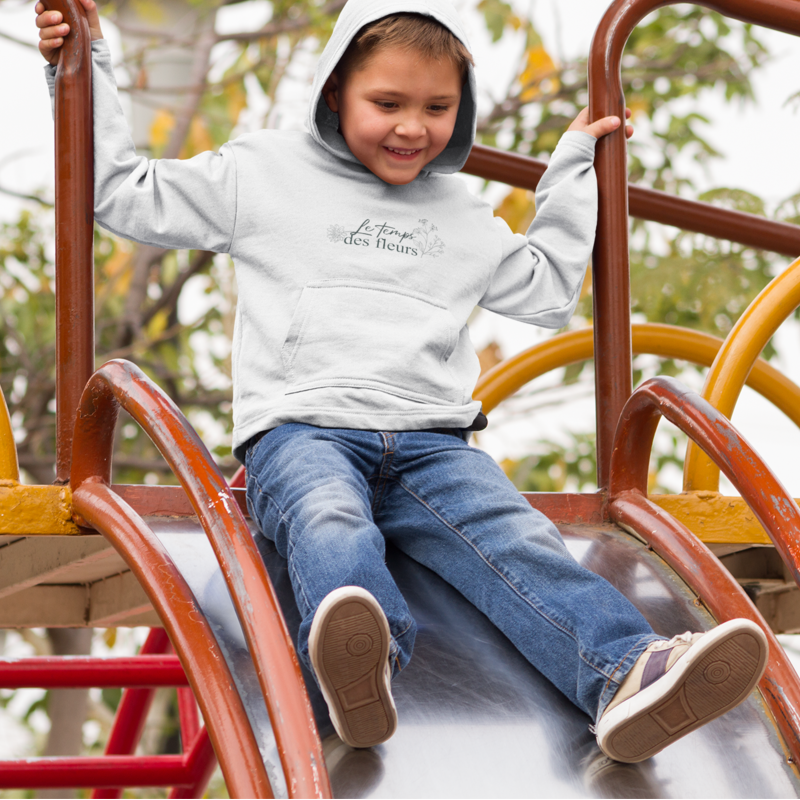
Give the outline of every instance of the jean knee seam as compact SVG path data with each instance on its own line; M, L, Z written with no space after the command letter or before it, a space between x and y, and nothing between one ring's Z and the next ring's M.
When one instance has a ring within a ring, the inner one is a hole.
M577 637L570 631L564 627L534 604L495 566L483 552L460 531L446 520L433 508L413 491L398 480L397 484L406 491L426 508L449 529L455 533L465 543L475 551L489 568L526 604L536 613L559 630L567 635L577 642ZM606 672L585 658L579 649L578 656L589 668L610 679Z

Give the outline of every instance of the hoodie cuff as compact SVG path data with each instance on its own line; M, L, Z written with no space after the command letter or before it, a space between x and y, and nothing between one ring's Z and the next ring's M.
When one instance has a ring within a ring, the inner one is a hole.
M55 116L55 80L57 68L55 65L46 64L44 68L51 104L51 113L54 120Z
M587 156L592 159L594 158L597 139L592 135L582 131L567 131L562 136L553 154L553 158L561 150L568 148L574 148L580 150Z

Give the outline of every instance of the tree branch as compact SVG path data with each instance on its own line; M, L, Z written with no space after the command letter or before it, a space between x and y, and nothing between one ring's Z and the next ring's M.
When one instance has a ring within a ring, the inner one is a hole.
M165 309L172 311L177 304L180 293L188 280L202 270L212 261L214 253L210 251L198 251L188 268L180 273L174 281L163 293L161 297L145 314L142 320L143 328L158 313Z
M18 38L6 33L0 31L0 38L4 39L20 46L33 49L38 51L38 45Z
M297 30L307 27L313 23L314 19L311 15L306 15L293 19L287 19L268 23L257 31L249 32L242 32L216 35L216 42L229 41L247 42ZM345 0L333 0L320 9L315 16L326 16L331 15L341 10L345 4Z

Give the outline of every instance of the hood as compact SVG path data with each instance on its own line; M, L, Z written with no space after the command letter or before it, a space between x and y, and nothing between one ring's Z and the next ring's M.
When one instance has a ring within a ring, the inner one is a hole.
M331 37L320 58L313 83L308 122L309 131L315 140L331 153L345 160L360 163L350 150L339 131L339 116L328 108L321 93L325 82L341 58L352 39L363 26L394 13L416 13L432 17L445 26L469 49L469 45L457 13L449 0L349 0L342 10ZM473 68L469 65L453 135L445 150L425 167L425 171L452 173L459 171L466 161L474 141L477 115L475 78Z

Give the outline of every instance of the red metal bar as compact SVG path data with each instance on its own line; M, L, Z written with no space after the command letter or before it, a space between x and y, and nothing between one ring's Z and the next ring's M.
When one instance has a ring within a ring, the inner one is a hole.
M227 484L202 442L172 401L134 365L121 360L108 362L94 374L83 394L75 436L77 458L73 462L72 477L73 499L77 518L90 508L82 499L89 494L122 503L106 485L110 482L113 430L120 405L142 426L157 446L186 491L215 552L245 634L273 727L290 797L329 797L331 790L316 725L294 648L273 588L243 516ZM194 683L191 670L186 669L199 702L208 694ZM217 740L214 749L225 767ZM110 538L107 524L100 528ZM174 632L170 630L172 641L177 646Z
M55 156L56 190L55 203L56 251L56 479L64 484L69 480L74 422L83 387L94 370L93 212L93 142L90 32L82 6L74 0L42 0L46 8L60 11L71 29L61 49L55 84Z
M184 757L179 755L143 757L135 756L65 757L28 759L23 761L4 761L0 767L0 789L18 788L27 789L74 787L78 788L99 787L103 788L130 787L183 786L191 783L193 777L184 763Z
M653 438L660 417L664 416L688 435L712 458L740 492L765 528L797 580L800 576L800 544L797 533L800 522L800 510L763 461L727 419L697 394L688 390L674 379L659 377L646 382L634 392L623 411L617 431L611 465L609 491L611 520L640 537L680 575L720 622L739 617L749 618L761 626L770 642L770 659L759 687L790 752L793 763L800 765L800 680L768 625L738 583L705 546L684 526L647 499L647 475Z
M244 488L246 485L246 474L244 464L237 469L237 470L229 482L229 486L232 488Z
M107 486L94 480L86 480L73 490L73 508L91 526L102 532L120 554L144 589L167 630L200 705L231 796L236 797L272 797L270 785L254 736L232 677L208 623L197 607L190 589L161 543L135 511ZM76 429L76 454L85 454L93 434L90 426L83 427L80 414ZM83 459L75 458L72 470Z
M106 688L111 687L159 687L188 686L188 681L177 655L140 655L132 657L102 658L79 656L43 657L12 659L0 659L0 688L12 688L33 687L53 689L92 687Z
M147 718L155 693L154 688L127 688L123 693L116 713L105 751L105 755L133 755L141 738ZM140 650L139 656L165 654L170 648L170 641L164 628L152 628ZM95 789L91 796L93 800L109 800L122 797L122 789Z
M179 687L177 693L182 745L185 752L192 747L200 730L200 723L197 704L191 689Z
M598 141L595 163L599 189L599 213L596 244L593 256L593 284L596 379L598 487L607 488L616 426L632 388L631 372L630 303L628 249L628 202L625 134L623 127ZM589 62L590 119L594 121L609 114L624 118L625 101L621 80L621 62L624 46L634 27L650 12L676 0L615 0L604 15L594 35ZM727 16L794 34L800 34L800 4L795 0L710 0L701 4Z
M717 207L706 203L689 200L655 190L634 185L628 185L629 212L631 216L742 244L746 246L794 257L800 254L800 226L769 220L756 215ZM546 162L528 156L508 152L482 145L474 145L463 170L467 173L520 188L535 190L547 166Z
M203 728L199 733L186 759L187 768L192 777L192 783L182 787L174 787L168 796L171 798L198 798L203 797L207 786L213 774L216 764L216 760L207 729Z

